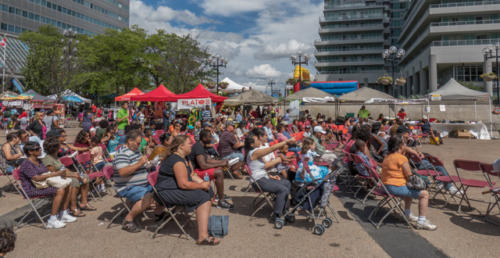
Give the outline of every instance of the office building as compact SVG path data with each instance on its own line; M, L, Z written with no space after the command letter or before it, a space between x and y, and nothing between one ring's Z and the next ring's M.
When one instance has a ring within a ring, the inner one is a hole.
M500 0L414 0L408 7L399 38L399 45L407 51L400 64L400 68L408 83L403 88L404 96L421 95L435 90L452 78L464 84L480 86L492 93L492 82L486 83L479 77L482 73L494 71L495 62L491 60L485 63L483 49L492 47L500 42Z

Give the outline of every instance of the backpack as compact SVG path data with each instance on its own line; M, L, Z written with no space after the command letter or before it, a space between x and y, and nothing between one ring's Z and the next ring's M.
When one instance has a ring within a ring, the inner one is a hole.
M213 215L209 217L208 228L208 232L211 236L220 238L226 236L228 233L228 226L229 220L227 215L220 216L218 215Z

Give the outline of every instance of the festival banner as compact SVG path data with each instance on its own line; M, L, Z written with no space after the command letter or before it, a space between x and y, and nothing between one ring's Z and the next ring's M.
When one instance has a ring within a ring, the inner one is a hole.
M205 98L203 99L179 99L177 102L177 110L187 109L200 108L204 108L208 105L211 106L211 99L209 98Z

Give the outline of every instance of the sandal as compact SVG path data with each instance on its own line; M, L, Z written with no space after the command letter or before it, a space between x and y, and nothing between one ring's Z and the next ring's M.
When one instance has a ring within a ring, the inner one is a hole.
M73 209L75 210L70 211L70 215L74 217L84 217L87 215L85 214L79 210L77 209Z
M79 207L80 205L80 210L85 211L94 211L98 210L96 208L92 206L87 203L87 204L83 206L80 203Z
M132 222L124 221L124 224L122 226L122 230L124 230L131 233L137 233L141 231L136 225L135 223L131 221Z
M201 242L199 241L196 242L197 245L207 245L214 246L220 244L220 240L214 237L213 237L210 236L206 238L202 241ZM216 239L218 240L216 243Z

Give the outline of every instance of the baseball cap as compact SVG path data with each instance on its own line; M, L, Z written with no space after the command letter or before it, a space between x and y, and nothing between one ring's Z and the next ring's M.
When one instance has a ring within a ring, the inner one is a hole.
M313 131L316 133L317 132L319 132L323 134L326 134L326 131L321 127L323 126L315 126Z

